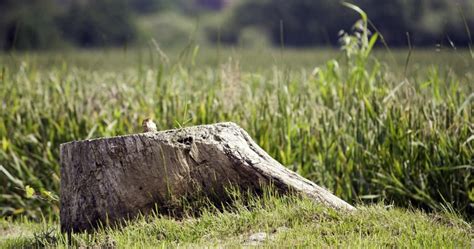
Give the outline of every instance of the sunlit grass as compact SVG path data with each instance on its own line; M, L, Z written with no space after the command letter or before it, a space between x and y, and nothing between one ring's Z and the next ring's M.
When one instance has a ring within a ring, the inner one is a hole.
M472 108L472 75L458 75L443 67L433 67L423 75L415 74L402 81L397 81L388 67L370 60L366 70L349 67L343 60L329 62L313 71L273 68L261 73L246 73L235 60L214 68L194 68L188 64L165 65L159 68L128 69L105 72L65 65L41 70L30 66L26 60L20 67L3 66L0 82L1 109L0 118L1 211L3 215L24 214L37 217L42 212L57 210L57 203L44 198L40 190L58 193L59 181L58 147L60 143L88 138L126 134L137 132L142 119L152 115L160 129L225 121L236 122L249 132L256 142L282 163L335 192L339 196L351 202L388 200L402 206L413 205L438 209L448 205L465 214L472 212L473 129ZM39 194L27 199L24 190L28 184Z
M316 205L313 201L292 196L280 197L270 195L261 199L253 198L247 200L244 205L237 201L234 207L227 211L219 211L211 207L201 209L201 216L191 216L180 220L158 215L138 218L119 229L101 229L91 234L75 234L70 237L60 233L57 223L46 220L39 223L20 221L0 220L0 247L5 248L32 247L116 247L120 248L183 247L212 247L254 245L269 247L293 246L314 247L355 247L373 248L386 247L465 248L470 246L470 225L455 216L445 214L431 215L416 211L409 211L381 205L362 207L355 213L339 212ZM252 240L252 235L265 232L264 240Z
M429 210L458 212L471 220L474 207L473 178L473 86L474 75L469 70L457 71L447 64L424 64L423 69L399 70L411 64L396 68L396 60L378 60L370 54L378 36L367 32L367 19L352 33L345 33L341 52L334 59L316 63L308 70L307 64L311 55L281 50L277 57L264 63L255 52L244 54L251 60L239 61L239 52L229 51L230 59L205 61L214 55L199 54L210 52L192 44L172 58L153 48L130 55L126 50L93 54L93 52L61 54L11 54L2 56L0 82L0 215L5 216L25 216L36 219L44 215L56 218L58 213L59 167L59 144L69 141L136 133L143 119L151 116L161 130L199 124L232 121L246 129L259 145L280 162L351 203L383 201L404 207L413 206ZM472 64L472 59L456 53L455 57L464 58L459 65ZM252 69L244 70L241 63L254 65Z

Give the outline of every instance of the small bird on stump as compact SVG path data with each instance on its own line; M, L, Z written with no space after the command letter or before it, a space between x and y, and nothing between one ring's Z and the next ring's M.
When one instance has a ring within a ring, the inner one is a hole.
M151 118L146 118L142 123L143 132L147 133L148 132L158 132L157 127L156 125Z

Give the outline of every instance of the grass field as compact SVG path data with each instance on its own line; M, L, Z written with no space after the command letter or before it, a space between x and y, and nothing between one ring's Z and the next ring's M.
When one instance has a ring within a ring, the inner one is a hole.
M210 208L203 209L200 217L191 216L181 221L161 216L142 217L130 223L124 229L102 229L92 234L76 234L69 238L58 232L59 228L55 222L49 221L40 222L0 220L0 248L39 247L50 247L67 248L71 247L90 248L153 248L188 247L192 248L258 246L271 248L288 247L344 247L370 248L391 247L432 248L467 248L471 246L472 226L461 219L447 214L428 214L417 211L408 211L386 206L359 207L359 211L352 214L342 213L316 205L310 200L293 197L272 197L268 196L261 199L254 199L245 205L237 201L232 211L221 212Z
M474 60L469 52L453 50L377 51L371 52L369 48L346 48L342 51L330 50L281 50L277 49L245 50L224 48L209 49L192 46L180 51L171 51L168 56L155 47L138 50L107 50L1 54L0 64L0 216L18 218L14 223L4 217L1 234L6 236L6 246L28 245L48 237L44 227L54 227L51 233L59 245L66 243L57 232L59 176L59 144L70 141L140 132L141 121L147 117L153 117L159 128L164 129L226 121L233 121L246 129L259 145L284 165L332 191L348 202L359 205L362 211L352 216L335 214L302 200L270 206L256 211L240 210L236 213L214 214L184 221L156 217L150 224L140 221L121 231L102 231L91 237L78 237L79 243L105 243L110 233L111 239L123 247L134 242L160 244L239 244L247 234L261 230L275 234L269 245L276 245L289 239L303 246L346 245L372 246L409 245L428 247L469 247L470 224L454 218L442 218L445 222L438 223L436 218L444 212L471 222L474 214L474 165L473 74ZM400 209L384 209L384 204L404 208L417 208L434 214L429 215ZM393 244L381 244L390 236L400 238ZM283 233L271 232L280 227L289 227ZM20 222L22 218L41 222L43 223ZM305 219L318 222L305 224ZM364 206L378 202L376 207ZM304 216L296 215L302 208Z

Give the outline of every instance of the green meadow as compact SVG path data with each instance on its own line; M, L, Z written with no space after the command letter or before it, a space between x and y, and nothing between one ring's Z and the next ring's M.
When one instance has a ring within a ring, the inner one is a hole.
M8 220L0 220L0 247L5 248L42 248L46 247L67 248L173 248L181 247L190 248L223 248L258 247L273 248L290 247L319 248L323 247L364 248L406 247L415 248L472 248L472 226L458 217L447 213L430 214L414 210L399 209L389 205L358 206L358 211L350 214L336 211L315 205L313 201L292 196L267 195L258 199L236 198L233 208L225 211L217 210L211 206L201 209L200 217L188 216L180 220L158 215L140 217L121 228L102 228L91 234L75 234L68 236L59 232L57 223L51 220L44 220L40 223L22 219L14 221ZM246 199L244 206L242 199Z
M440 247L471 247L474 207L474 107L474 58L471 51L451 48L400 50L379 49L372 51L371 45L352 41L339 50L331 48L323 49L200 47L193 43L181 49L163 50L155 45L139 49L71 50L51 52L9 52L0 55L0 217L0 247L85 246L198 246L239 245L250 243L249 236L258 232L265 232L268 238L256 244L272 247L288 243L301 246L383 247L389 246ZM102 229L91 235L75 235L71 239L59 233L59 144L70 141L137 133L141 131L141 120L152 117L160 130L227 121L235 122L247 131L259 145L278 161L358 207L359 211L350 215L326 209L301 198L275 196L254 200L254 209L243 205L229 211L203 210L203 215L179 220L161 216L143 217L121 229Z

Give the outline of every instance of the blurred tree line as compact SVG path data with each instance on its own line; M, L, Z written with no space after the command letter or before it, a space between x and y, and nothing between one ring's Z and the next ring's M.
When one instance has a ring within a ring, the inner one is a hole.
M343 29L347 31L351 29L354 22L359 18L356 13L342 6L340 1L330 0L241 0L236 3L230 11L225 22L219 30L213 29L213 36L224 42L237 43L242 31L251 27L266 33L273 44L284 44L290 46L334 45L338 44L338 32ZM372 30L378 30L390 46L407 46L407 31L412 44L421 45L432 45L440 43L454 44L458 46L467 46L471 41L470 37L471 31L474 26L474 0L469 0L347 0L366 11L373 25Z
M198 16L203 20L202 35L212 42L238 43L244 38L267 41L275 45L283 44L290 46L338 45L338 32L343 29L348 31L358 17L335 0L174 0L0 0L0 49L44 49L68 46L92 47L103 46L124 46L140 41L141 34L146 32L165 33L172 31L185 20L192 20ZM374 26L384 37L390 46L403 46L407 44L407 32L409 32L412 44L429 45L444 43L466 46L470 43L470 30L474 25L474 0L352 0L351 2L359 6L367 12ZM143 16L156 16L162 18L148 25L161 24L155 28L141 29L142 22L138 21ZM177 20L161 20L172 17ZM168 23L170 27L163 27L164 23ZM188 23L181 26L193 26Z
M83 47L111 46L126 45L136 40L138 33L138 28L135 23L135 18L138 14L153 12L165 7L168 0L0 0L0 49L6 50L15 49L47 49L73 45Z

